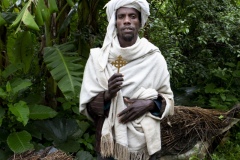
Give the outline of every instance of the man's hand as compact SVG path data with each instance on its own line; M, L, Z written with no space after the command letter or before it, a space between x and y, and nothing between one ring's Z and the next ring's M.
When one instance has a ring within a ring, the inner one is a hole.
M155 103L151 100L133 99L124 98L124 102L126 103L128 107L124 110L118 114L118 117L120 117L120 122L126 124L126 123L134 120L138 118L147 112L153 110L155 107Z
M120 73L116 73L114 74L109 78L108 83L108 89L109 90L105 91L104 98L105 101L109 101L114 97L115 97L117 93L121 88L121 86L123 82L123 75Z

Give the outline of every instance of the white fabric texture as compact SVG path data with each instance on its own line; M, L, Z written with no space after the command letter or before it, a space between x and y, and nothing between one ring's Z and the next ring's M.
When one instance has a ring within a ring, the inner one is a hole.
M113 40L105 69L103 71L99 63L99 55L103 54L100 48L91 49L91 53L86 65L81 89L80 100L80 112L85 114L91 119L86 109L86 104L90 102L93 97L97 96L99 92L106 91L108 86L107 81L113 74L117 72L117 69L111 65L111 62L115 60L120 54L128 63L119 70L124 76L122 88L118 93L116 97L112 99L109 113L109 117L105 119L102 131L101 148L101 153L103 157L113 156L119 160L135 160L140 158L143 160L147 160L149 156L153 154L161 149L160 124L160 120L164 117L170 114L172 115L174 110L173 94L170 87L169 80L169 73L167 69L167 65L165 60L158 48L149 42L145 38L139 39L139 37L135 44L129 47L123 48L120 47L117 37L115 36ZM157 96L159 92L166 99L166 107L164 112L160 118L155 117L149 112L136 120L125 125L119 123L117 115L119 113L127 107L124 103L123 97L142 99L155 99Z

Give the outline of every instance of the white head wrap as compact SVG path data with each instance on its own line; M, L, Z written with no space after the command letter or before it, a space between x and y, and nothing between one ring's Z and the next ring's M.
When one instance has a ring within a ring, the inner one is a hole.
M115 25L116 21L116 10L120 8L121 7L134 8L141 12L141 26L142 28L145 24L150 14L149 9L149 5L147 1L145 0L111 0L105 5L104 9L106 6L106 12L109 24L108 23L107 32L101 50L102 50L104 54L99 57L100 62L100 66L104 69L107 62L106 61L109 53L111 42L112 44L113 39L116 35L116 29Z

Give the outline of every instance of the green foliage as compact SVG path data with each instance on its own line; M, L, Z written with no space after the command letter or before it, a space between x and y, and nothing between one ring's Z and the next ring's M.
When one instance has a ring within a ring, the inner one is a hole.
M219 109L228 109L238 102L239 96L239 70L239 62L240 42L238 29L240 16L239 13L239 6L237 6L237 1L212 1L210 2L206 0L200 1L186 1L182 0L166 1L156 1L151 1L152 13L149 23L145 31L145 33L153 43L159 46L168 63L171 76L171 80L174 91L178 92L190 87L197 88L191 96L191 104ZM206 92L205 88L212 84L216 85L211 92ZM176 100L177 104L185 105L189 105L190 103L181 104Z
M14 116L15 114L15 116L19 122L21 122L24 126L28 123L29 117L28 119L29 113L29 109L25 102L21 101L20 102L13 105L10 104L9 106L9 110Z
M144 30L144 36L146 36L155 44L160 48L167 61L171 76L171 85L174 91L176 105L197 106L225 110L229 110L237 103L239 103L240 96L240 79L239 75L240 51L240 40L239 27L240 23L239 6L239 1L230 1L224 0L220 1L212 0L214 1L200 0L195 1L177 0L165 1L151 0L150 4L152 8L149 22L147 26ZM221 149L222 155L218 152L213 154L213 159L235 159L239 157L237 141L230 139L230 143L226 143L226 148ZM239 134L239 129L232 133L234 135ZM229 152L229 148L233 149ZM196 157L192 157L194 160Z
M31 138L31 134L30 134L26 131L20 131L22 132L17 132L13 133L8 136L7 142L12 151L14 151L14 153L20 153L33 149L33 144L30 143Z
M93 156L88 152L84 151L79 151L76 155L76 156L75 160L93 160Z
M214 160L238 160L240 156L240 134L239 130L240 128L239 124L232 128L229 137L231 137L227 139L225 143L217 147L217 148L213 155L211 155L211 158Z
M12 24L11 27L15 27L13 28L17 27L16 33L17 32L20 30L21 23L22 23L28 27L29 28L35 30L39 30L39 28L30 12L29 11L28 9L32 2L32 0L29 0L24 6L21 10L21 11L18 15L16 19Z
M67 43L58 46L48 47L47 46L44 50L44 60L47 66L47 67L55 81L56 81L60 89L64 95L66 99L70 99L74 97L77 97L79 93L79 89L81 84L80 78L82 75L82 70L83 66L79 63L81 59L80 58L76 52L69 52L74 50L74 45L71 43Z
M78 130L78 126L75 120L71 119L52 119L54 120L38 121L34 123L37 127L38 127L40 132L43 133L44 137L49 140L57 147L67 152L74 152L78 151L80 146L77 142L75 138L76 138L80 135L77 134L81 131Z
M94 154L93 147L94 136L93 131L92 124L88 122L84 116L80 115L78 107L79 99L79 93L84 65L86 61L82 56L88 57L90 45L94 38L88 35L98 34L97 25L90 27L92 23L96 23L98 9L104 6L98 6L99 1L90 1L86 0L74 1L60 1L52 0L48 1L42 0L35 1L31 0L27 1L12 1L2 0L0 4L0 76L0 159L7 159L13 152L20 153L30 149L39 149L39 146L45 147L52 145L69 153L81 151L86 151L82 154ZM90 13L91 10L94 14L82 16L81 12ZM87 6L88 10L83 7Z
M36 105L34 105L30 107L29 108L30 111L29 118L35 120L41 120L55 117L57 114L57 112L51 108L46 106L40 105L34 104Z

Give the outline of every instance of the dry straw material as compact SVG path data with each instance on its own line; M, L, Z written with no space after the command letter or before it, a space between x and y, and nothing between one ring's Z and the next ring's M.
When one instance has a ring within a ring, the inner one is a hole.
M209 109L205 109L198 107L175 106L175 113L174 115L164 119L161 123L161 127L162 145L161 157L165 155L178 155L183 154L187 152L193 148L198 142L205 142L209 145L204 147L209 153L219 144L221 140L230 128L239 121L240 116L239 111L240 113L240 104L235 106L229 111L225 112L217 110Z

